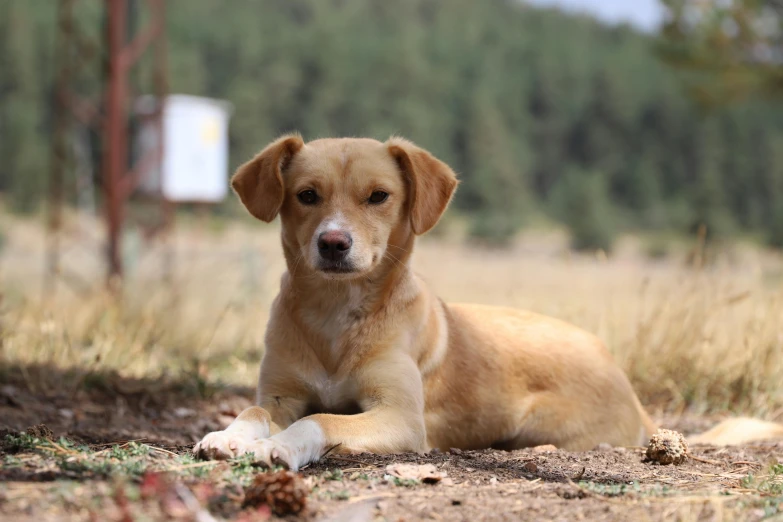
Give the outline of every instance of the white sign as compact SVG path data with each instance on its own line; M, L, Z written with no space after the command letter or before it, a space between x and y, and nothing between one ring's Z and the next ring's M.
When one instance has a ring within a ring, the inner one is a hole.
M222 101L186 95L173 95L166 98L163 115L163 145L162 178L156 167L143 178L138 187L145 192L160 193L168 200L178 202L220 202L226 197L228 190L228 125L231 109L229 104ZM141 125L137 143L139 147L140 156L157 146L157 129L153 122L147 121ZM139 112L143 113L146 100L142 99L139 104Z

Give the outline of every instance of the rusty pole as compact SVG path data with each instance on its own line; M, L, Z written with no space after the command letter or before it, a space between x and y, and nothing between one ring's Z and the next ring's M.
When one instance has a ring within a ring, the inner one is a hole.
M128 11L129 0L101 0L105 6L106 22L104 40L106 52L105 83L102 97L103 111L94 103L75 92L77 66L86 57L94 56L97 47L80 37L78 20L73 13L75 0L60 0L58 19L58 72L55 102L55 119L52 146L52 166L50 174L48 226L50 234L47 262L49 279L47 289L52 288L59 269L59 237L62 227L63 181L67 167L68 147L68 127L73 117L86 126L100 126L102 152L101 171L103 197L103 210L107 232L106 252L107 268L107 282L110 289L118 290L123 273L121 249L121 234L125 217L125 203L139 181L147 173L153 161L162 162L162 145L153 157L142 159L128 172L129 131L128 124L129 72L151 44L155 44L155 91L158 98L163 101L167 89L165 33L165 0L146 0L152 12L151 23L141 31L133 31L133 40L129 42ZM162 111L158 110L155 116L161 126Z
M104 203L107 222L107 241L108 281L110 288L118 283L122 276L121 239L124 199L122 192L121 181L126 170L127 156L126 100L127 72L124 53L126 38L127 0L108 0L106 4L107 8L107 32L106 36L108 53L108 77L105 106L103 165L103 177Z

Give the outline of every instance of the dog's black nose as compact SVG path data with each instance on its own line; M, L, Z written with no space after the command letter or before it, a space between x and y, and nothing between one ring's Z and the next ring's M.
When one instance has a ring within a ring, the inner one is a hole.
M352 244L352 239L347 233L340 231L328 231L320 234L317 241L319 252L322 258L332 261L338 261L342 260L347 256Z

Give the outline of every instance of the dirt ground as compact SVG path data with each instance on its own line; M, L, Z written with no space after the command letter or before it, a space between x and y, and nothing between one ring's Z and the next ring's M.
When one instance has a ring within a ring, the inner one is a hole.
M267 520L277 518L267 505L245 507L245 489L258 474L266 472L242 459L229 463L197 462L187 454L193 443L207 432L224 427L252 398L252 390L207 386L194 377L193 382L131 381L108 375L83 375L77 379L50 368L9 368L0 381L0 519L20 521L69 520L117 521L168 520ZM581 454L562 451L461 451L442 448L426 454L330 456L302 470L302 486L308 493L306 509L286 519L351 521L450 520L783 520L783 442L732 448L692 447L693 458L678 466L664 466L643 462L643 448L601 448ZM397 474L388 466L401 463L432 464L438 477L434 484ZM715 420L691 416L662 420L668 426L688 433L708 426Z

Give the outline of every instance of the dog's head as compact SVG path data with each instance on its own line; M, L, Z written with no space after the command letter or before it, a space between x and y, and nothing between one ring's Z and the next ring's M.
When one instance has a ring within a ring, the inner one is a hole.
M370 139L321 139L305 144L299 135L286 135L271 143L253 159L240 167L232 179L231 185L249 212L258 219L269 222L281 214L284 243L297 259L312 270L330 279L350 279L369 274L386 259L404 257L389 246L401 248L414 235L422 234L434 227L447 206L458 183L452 170L428 152L403 139L393 138L384 143Z

